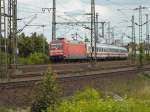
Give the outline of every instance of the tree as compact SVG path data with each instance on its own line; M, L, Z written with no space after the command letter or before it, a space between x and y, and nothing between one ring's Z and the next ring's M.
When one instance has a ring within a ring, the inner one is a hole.
M29 56L33 51L31 43L31 41L30 37L24 35L26 34L22 33L23 34L19 35L18 41L19 53L20 56L25 57Z
M46 39L43 34L38 35L37 33L33 33L31 36L27 36L23 33L19 35L18 39L19 55L23 57L27 57L31 54L36 52L39 53L43 53L43 46L44 44L45 49L45 53L43 54L46 54L47 56L48 52L48 41L47 43Z

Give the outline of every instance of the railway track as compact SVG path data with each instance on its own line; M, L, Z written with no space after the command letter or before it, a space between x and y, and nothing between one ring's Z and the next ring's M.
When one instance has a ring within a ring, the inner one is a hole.
M45 72L49 67L51 68L58 73L58 74L63 72L64 73L77 71L77 72L89 70L97 70L101 69L99 70L109 69L113 69L121 67L133 66L135 65L130 63L132 62L128 61L113 61L109 62L103 62L93 63L91 66L91 63L76 63L72 64L74 63L68 64L60 64L44 65L24 65L20 66L22 65L18 66L18 68L17 69L23 73L38 72ZM10 73L13 73L13 68L12 71L10 69Z
M114 66L110 65L106 67L100 65L103 63L98 63L94 68L90 66L89 67L89 63L76 64L72 64L68 65L69 64L52 65L52 68L55 67L57 68L53 70L57 75L57 77L58 79L67 78L79 77L92 76L98 75L104 77L112 76L111 75L111 73L116 73L116 75L121 72L127 72L128 74L128 71L138 71L137 67L133 64L129 64L131 63L128 61L122 61L125 63L119 62L121 61L116 61L117 64L113 65ZM21 70L26 69L25 71L30 68L30 69L34 69L38 71L33 71L33 72L29 70L29 72L20 72L20 74L10 75L9 83L14 82L22 82L26 81L28 82L33 81L37 81L41 80L44 75L45 71L47 71L47 69L49 65L30 65L26 66L20 66L20 68ZM150 69L150 66L148 65L143 69ZM8 82L6 81L0 81L3 83ZM106 65L110 64L110 62L106 63L105 62ZM82 66L83 68L80 67ZM108 74L110 75L105 75ZM59 71L58 69L59 67Z
M133 65L129 65L131 66L126 65L126 66L115 67L109 68L105 69L107 68L103 69L100 69L96 68L92 69L88 68L90 69L86 68L88 69L73 69L59 70L54 70L54 74L55 73L59 76L67 76L69 74L75 74L80 73L78 74L83 74L87 72L91 73L90 72L102 71L106 70L105 71L116 69L127 68L132 67L136 67ZM17 75L13 75L9 78L14 79L25 78L36 77L41 76L42 77L44 75L45 71L40 71L42 72L30 72Z
M117 76L122 74L120 73L126 73L128 74L130 72L138 72L140 71L139 68L132 66L131 67L121 68L114 69L104 70L91 71L81 72L68 73L66 74L57 75L57 79L59 80L60 79L75 78L80 77L80 78L82 77L86 77L90 76L93 77L97 77L97 76L102 78L107 77L113 77ZM22 83L29 83L36 82L42 80L43 76L43 73L31 73L29 74L20 75L13 77L11 77L13 78L8 81L10 82L1 82L0 87L6 84L7 86L7 84L12 86L13 85L15 84L16 85L20 84L20 82L22 87ZM150 69L150 65L145 66L142 70L147 71L149 71Z

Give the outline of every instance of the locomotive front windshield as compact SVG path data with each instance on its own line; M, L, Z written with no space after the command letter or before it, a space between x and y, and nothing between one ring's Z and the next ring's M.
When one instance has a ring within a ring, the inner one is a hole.
M51 44L50 48L53 49L62 49L63 47L63 45L61 44Z

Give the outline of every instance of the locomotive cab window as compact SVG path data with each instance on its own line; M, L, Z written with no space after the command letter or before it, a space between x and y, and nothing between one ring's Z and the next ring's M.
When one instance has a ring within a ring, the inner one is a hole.
M61 44L51 44L50 48L53 49L62 49L63 47L63 45Z

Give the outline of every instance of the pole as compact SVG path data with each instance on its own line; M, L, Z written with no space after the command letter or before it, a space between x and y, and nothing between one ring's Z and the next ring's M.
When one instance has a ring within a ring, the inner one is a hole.
M114 34L115 30L113 26L112 28L112 33L111 34L112 38L111 36L112 40L112 45L113 45L117 44L115 42L115 36L114 38L115 35Z
M124 44L124 36L123 33L121 39L122 43L121 45L123 48Z
M135 18L133 14L132 19L132 55L135 59L136 57L136 44L135 31Z
M111 37L110 26L110 22L108 22L108 36L109 44L111 44Z
M8 0L8 33L9 43L8 47L9 53L9 66L11 69L12 57L12 30L11 32L12 26L12 16L11 18L12 14L12 0Z
M142 42L142 6L139 6L139 44L143 43Z
M10 68L11 66L11 64L15 64L16 66L17 62L16 58L17 56L17 0L8 0L8 29L9 43L9 51L10 55L9 62Z
M13 37L14 43L13 41L14 47L13 46L14 54L14 64L16 67L17 69L17 62L18 48L18 44L17 39L18 41L17 36L17 0L13 0Z
M148 55L148 57L150 52L148 51L150 50L149 47L150 42L149 33L149 16L150 15L146 14L146 48L147 52L146 52Z
M44 31L45 25L42 25L43 29L43 54L45 54L45 40L44 35L45 29Z
M52 11L53 9L52 22L52 40L55 40L56 38L56 0L53 0L53 6Z
M96 18L95 31L95 61L97 61L97 49L98 37L98 13L96 13Z
M95 35L95 0L91 0L91 60L93 60L93 50L94 52L93 46L93 42Z
M2 13L2 1L0 1L0 78L1 78L3 74L2 65L2 15L1 17Z
M102 38L104 39L105 32L104 28L105 22L101 22L102 24Z

